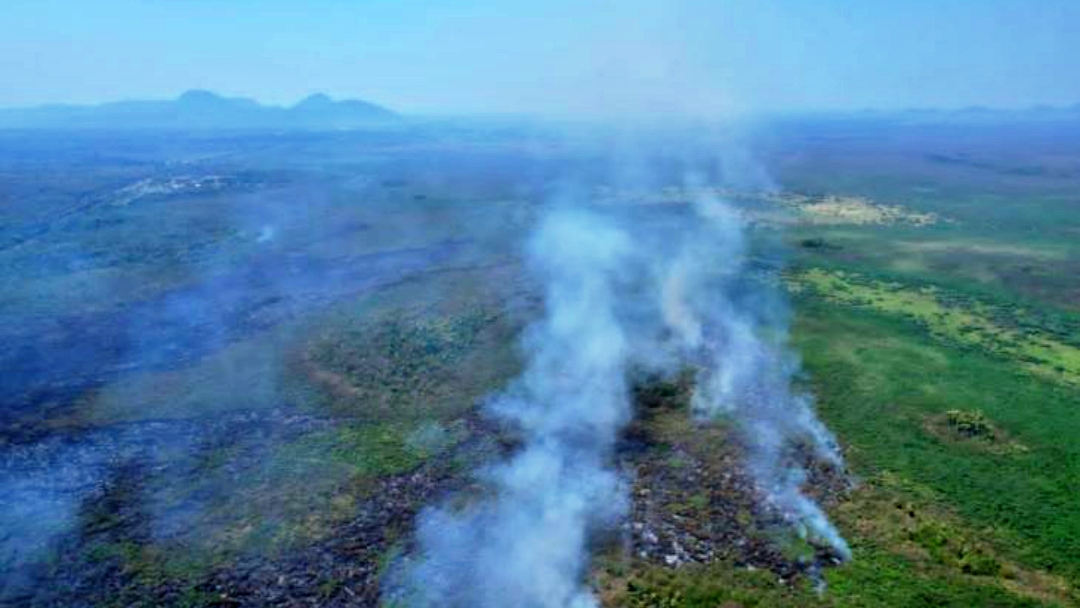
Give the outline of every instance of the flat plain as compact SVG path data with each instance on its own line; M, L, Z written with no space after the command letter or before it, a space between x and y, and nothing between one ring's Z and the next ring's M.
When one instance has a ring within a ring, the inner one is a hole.
M613 182L614 169L602 157L514 125L442 124L347 132L205 134L0 132L0 503L0 603L16 605L161 606L376 605L382 574L408 549L417 512L474 483L473 470L514 450L516 438L481 414L482 404L520 372L519 334L541 312L540 290L521 265L521 238L569 174L597 205L626 204L660 216L685 209L694 193L664 171L630 193ZM692 423L686 379L642 380L635 388L637 415L619 448L633 503L627 523L610 539L598 540L590 579L606 606L1080 606L1080 444L1080 128L1070 123L947 124L863 119L785 121L754 132L753 147L769 186L718 185L715 192L742 212L754 238L783 245L761 254L790 305L790 344L803 363L799 380L843 448L847 471L811 468L812 488L853 548L854 559L842 565L760 512L741 466L739 444L723 426Z

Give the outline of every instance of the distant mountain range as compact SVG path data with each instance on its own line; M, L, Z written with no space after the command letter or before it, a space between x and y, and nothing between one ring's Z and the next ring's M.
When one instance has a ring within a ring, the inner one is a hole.
M172 100L144 101L122 101L93 105L48 105L28 108L0 109L0 128L169 129L185 130L254 129L294 129L309 130L342 129L390 123L400 119L399 115L388 109L365 101L353 100L336 101L324 94L313 94L291 107L269 106L247 98L227 98L205 90L191 90Z

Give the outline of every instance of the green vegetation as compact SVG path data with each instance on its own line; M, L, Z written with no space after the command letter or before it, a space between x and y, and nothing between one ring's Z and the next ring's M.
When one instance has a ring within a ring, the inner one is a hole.
M293 443L283 446L277 458L283 465L296 463L304 460L346 468L350 476L376 478L404 473L414 469L432 456L453 447L467 432L459 423L447 430L437 423L415 427L402 424L387 423L383 424L354 424L310 434Z
M611 604L634 608L701 608L728 605L749 607L792 606L804 605L812 596L806 589L790 590L776 582L775 576L766 571L750 571L722 563L707 567L689 567L678 570L659 568L649 569L627 580L625 594L611 598Z
M1017 359L1032 372L1066 382L1080 385L1080 347L1064 341L1076 337L1054 335L1062 332L1040 330L1023 311L1012 311L1012 319L1003 319L1003 313L982 302L950 294L932 286L916 287L900 283L879 281L840 271L829 271L813 268L793 276L797 288L808 288L817 295L833 303L866 308L910 319L923 326L936 337L954 341L965 347L976 347L1009 358Z
M514 342L511 334L497 324L498 316L483 308L471 307L451 316L434 316L393 312L335 325L317 334L297 364L298 371L325 395L319 406L339 415L369 419L443 419L459 415L485 394L502 375L512 371ZM492 354L510 355L499 361Z
M796 339L812 377L822 415L847 444L849 459L862 473L891 471L926 485L976 525L999 531L1006 547L1036 566L1067 574L1074 583L1080 579L1080 567L1067 548L1080 540L1080 516L1068 506L1074 493L1079 448L1072 439L1080 429L1080 413L1075 406L1075 390L1017 372L1016 365L993 355L927 340L927 332L921 325L868 310L840 309L829 304L805 302L796 329ZM983 411L1030 450L1022 453L1003 454L971 451L926 432L922 417L965 407L977 402Z

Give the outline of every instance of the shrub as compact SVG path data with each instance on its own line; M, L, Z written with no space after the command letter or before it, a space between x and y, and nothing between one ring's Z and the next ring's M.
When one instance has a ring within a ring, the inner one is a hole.
M994 556L984 551L966 546L961 549L958 564L962 572L973 575L980 576L993 576L998 574L1001 570L1001 564Z
M981 410L954 410L946 411L946 416L949 426L956 432L965 437L976 438L994 439L994 434L993 427L985 416Z

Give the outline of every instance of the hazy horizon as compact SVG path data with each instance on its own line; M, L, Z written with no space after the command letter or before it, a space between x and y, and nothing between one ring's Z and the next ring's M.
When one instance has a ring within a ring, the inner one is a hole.
M282 0L222 7L203 0L174 4L127 0L104 0L91 10L67 0L36 2L14 0L7 8L0 50L0 108L56 104L90 104L129 99L170 99L189 89L207 89L225 96L249 97L271 105L290 105L312 93L367 100L407 114L543 114L566 115L710 114L873 109L1060 106L1080 103L1080 81L1071 77L1080 42L1068 34L1080 28L1080 6L1069 2L967 2L863 3L732 2L714 3L685 0L663 4L647 0L507 6L487 0L451 2L290 2Z
M252 101L266 108L291 108L311 97L326 96L335 102L352 101L367 102L394 112L399 110L382 102L378 99L333 95L317 88L292 100L268 101L252 95L222 93L212 89L186 88L172 94L150 97L125 97L88 102L65 102L48 101L36 104L12 106L0 105L0 110L28 110L53 107L69 107L76 108L105 106L111 104L137 102L164 102L177 101L186 94L194 92L208 93L226 100ZM970 110L1015 111L1033 110L1046 108L1062 110L1080 108L1080 101L1073 103L1065 101L1057 104L1045 103L1035 103L1011 106L998 106L976 103L948 106L935 106L879 107L871 106L844 108L810 107L775 109L763 113L769 115L828 113L847 114L854 114L866 112L960 112ZM516 112L509 110L496 110L490 111L470 110L442 112L422 110L411 114L421 117L428 116L467 117L472 116L543 117L548 115L542 112ZM552 118L560 118L556 113Z

